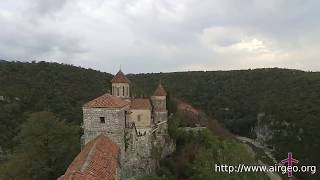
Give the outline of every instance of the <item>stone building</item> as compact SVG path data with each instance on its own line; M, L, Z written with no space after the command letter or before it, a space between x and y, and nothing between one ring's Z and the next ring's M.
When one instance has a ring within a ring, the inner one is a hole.
M167 131L167 120L168 112L166 106L166 92L160 82L151 98L130 98L130 81L121 70L111 79L112 87L112 93L102 95L83 105L83 132L82 141L84 148L83 150L100 136L104 136L116 145L119 149L119 156L117 156L119 163L117 169L117 179L135 179L140 176L146 175L154 172L160 158L165 156L174 151L175 147L174 143L170 138Z

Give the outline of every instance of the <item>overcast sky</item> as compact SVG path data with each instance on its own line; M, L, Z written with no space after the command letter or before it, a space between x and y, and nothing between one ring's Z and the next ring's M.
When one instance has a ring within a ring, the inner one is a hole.
M91 68L115 74L121 63L123 71L127 73L180 71L197 70L218 70L241 69L268 67L282 67L316 71L320 71L320 0L315 0L0 0L0 59L26 61L36 60L53 61Z

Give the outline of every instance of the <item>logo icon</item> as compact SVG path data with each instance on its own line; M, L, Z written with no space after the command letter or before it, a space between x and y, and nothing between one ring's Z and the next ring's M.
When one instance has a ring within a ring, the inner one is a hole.
M299 163L299 161L293 158L292 152L288 152L288 157L280 162L285 165L286 164L287 164L288 170L288 177L293 177L293 173L292 168L293 170L293 164L295 164Z

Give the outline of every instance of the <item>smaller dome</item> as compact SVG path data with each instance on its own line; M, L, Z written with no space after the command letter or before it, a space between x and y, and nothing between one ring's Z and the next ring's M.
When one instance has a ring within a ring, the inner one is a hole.
M166 96L167 94L161 83L159 83L159 84L153 95L154 96Z

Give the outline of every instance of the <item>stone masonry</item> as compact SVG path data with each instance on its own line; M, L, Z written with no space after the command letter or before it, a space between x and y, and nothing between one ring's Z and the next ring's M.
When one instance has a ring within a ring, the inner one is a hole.
M120 70L112 80L112 94L105 94L87 103L83 107L83 127L84 133L82 137L83 145L85 145L100 135L103 134L112 140L120 148L119 167L119 178L124 179L133 180L139 177L153 173L160 159L175 151L175 143L170 138L167 131L168 127L167 123L168 113L166 107L166 93L160 82L158 87L150 99L134 99L130 98L130 82Z

